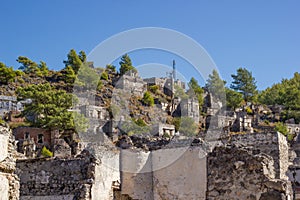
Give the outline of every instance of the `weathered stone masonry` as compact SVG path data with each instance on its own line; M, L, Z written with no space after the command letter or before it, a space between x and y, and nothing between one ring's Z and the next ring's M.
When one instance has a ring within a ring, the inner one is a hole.
M69 160L58 159L60 160L52 159L43 159L21 160L17 161L17 166L19 170L19 175L22 187L21 186L20 190L21 199L35 199L43 197L44 198L50 197L54 198L58 200L63 199L90 199L90 194L91 188L94 181L95 160L91 157L87 156L86 158L68 159Z
M19 198L19 179L15 173L16 167L16 161L17 153L15 149L14 139L11 132L8 128L0 126L0 200L18 200Z

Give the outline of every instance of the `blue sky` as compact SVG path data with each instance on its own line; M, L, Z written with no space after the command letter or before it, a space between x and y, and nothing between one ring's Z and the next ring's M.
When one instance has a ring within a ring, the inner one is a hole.
M139 27L160 27L172 29L183 33L194 39L205 48L216 64L223 79L230 83L231 77L238 67L245 67L251 71L256 79L259 89L263 89L284 78L291 78L294 72L299 71L300 61L300 1L279 1L273 0L260 1L256 0L252 1L202 1L154 0L150 1L132 0L123 1L119 0L101 1L56 0L40 1L27 0L29 1L5 1L1 3L0 21L1 25L0 38L0 61L10 66L19 67L16 58L21 55L26 56L35 61L44 60L51 69L60 69L64 66L62 62L66 57L68 51L73 48L78 51L83 50L88 53L102 41L120 32ZM132 53L133 64L138 65L153 62L171 65L172 56L156 53L144 53ZM187 64L179 59L177 66Z

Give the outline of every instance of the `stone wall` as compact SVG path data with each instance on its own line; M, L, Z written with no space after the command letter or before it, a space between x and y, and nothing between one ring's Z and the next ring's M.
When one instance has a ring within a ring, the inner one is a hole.
M98 146L100 147L97 150L96 157L98 161L98 163L95 167L95 179L91 189L91 196L92 200L110 200L114 199L113 187L113 183L120 183L120 153L118 149L114 148L110 148L102 146Z
M18 174L20 178L20 182L21 186L20 191L20 200L31 199L55 199L59 200L68 199L90 199L90 193L94 178L94 170L96 163L92 157L86 155L86 158L77 158L65 160L61 159L42 159L20 160L17 161Z
M155 200L176 199L192 199L203 200L205 199L206 185L206 157L203 157L202 147L191 147L189 148L165 149L154 151L152 155L153 171L153 191Z
M44 159L33 159L19 160L17 161L18 173L21 185L20 194L20 199L25 200L29 199L38 200L42 199L49 200L75 200L112 200L114 197L112 186L114 182L120 182L119 161L119 152L102 146L97 149L98 153L92 155L86 150L75 158L69 159Z
M272 157L274 161L275 175L276 178L287 179L286 173L288 168L289 161L288 160L288 144L286 138L282 134L278 132L277 133L262 133L242 134L238 134L233 136L228 139L227 144L231 145L235 145L239 147L246 149L254 155L261 153L267 154Z
M220 200L224 199L239 200L243 199L254 200L284 200L292 198L291 185L289 181L274 178L276 174L272 157L259 153L253 156L252 152L235 146L229 147L216 147L213 152L208 154L207 165L208 182L207 187L207 200L219 199Z
M11 132L8 128L0 126L0 200L5 200L9 199L11 200L15 200L19 199L19 179L15 173L16 167L16 158L17 154L16 149L14 142L14 137L13 137Z
M185 148L178 148L162 149L150 152L123 150L121 154L121 192L123 196L128 196L133 199L137 199L150 200L154 199L158 200L171 199L205 199L206 183L206 159L203 155L202 147L187 147Z

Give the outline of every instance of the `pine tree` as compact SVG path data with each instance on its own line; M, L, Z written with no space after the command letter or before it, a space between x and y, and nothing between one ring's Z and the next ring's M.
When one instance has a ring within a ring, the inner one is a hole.
M224 100L225 98L225 86L226 82L220 78L220 77L217 71L213 69L212 74L210 74L206 84L206 87L208 90L212 95L220 100Z
M244 100L247 102L253 100L257 92L256 88L257 88L255 79L252 75L252 73L245 68L240 68L238 69L237 70L237 74L235 75L231 75L233 79L233 81L230 87L236 91L241 92L243 95Z
M129 54L126 54L121 57L121 61L119 62L120 66L120 75L124 75L127 72L131 70L136 71L134 72L138 71L132 66L132 62L129 56L127 55Z

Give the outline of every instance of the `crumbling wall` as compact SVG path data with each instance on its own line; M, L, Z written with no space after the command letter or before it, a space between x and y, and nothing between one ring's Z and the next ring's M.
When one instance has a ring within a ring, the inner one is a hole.
M20 200L33 199L55 199L59 200L72 199L90 199L91 189L94 178L94 167L96 163L94 159L88 155L85 155L84 157L65 160L61 159L42 159L20 160L17 161L18 174L20 178L20 182L21 186L20 191Z
M94 184L92 185L91 194L92 200L110 200L114 199L113 187L115 182L117 187L120 182L120 177L120 154L119 150L115 148L111 149L109 149L101 145L97 151L96 157L98 161L97 165L95 165L95 173L94 171L95 177Z
M6 199L14 200L18 200L19 198L19 179L15 173L16 167L16 158L17 154L15 145L14 143L15 141L9 128L4 127L0 126L0 200L8 200Z
M265 154L259 154L253 155L251 151L234 146L229 147L216 147L212 152L208 154L207 163L207 200L217 199L221 200L224 199L238 200L242 199L257 200L283 200L291 198L292 195L290 182L282 179L273 178L276 176L276 171L274 168L273 158Z
M86 149L79 155L76 158L68 159L51 158L19 160L17 162L18 174L20 178L21 186L21 200L38 200L42 199L49 200L75 200L113 200L113 182L117 182L120 183L119 158L119 150L108 148L104 146L100 146L92 155Z
M264 153L272 157L274 161L275 175L276 178L287 179L286 173L288 168L288 146L286 138L281 133L277 132L278 133L262 133L242 134L238 134L230 137L229 139L228 144L237 146L246 149L254 155L256 155L260 153Z

